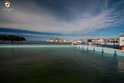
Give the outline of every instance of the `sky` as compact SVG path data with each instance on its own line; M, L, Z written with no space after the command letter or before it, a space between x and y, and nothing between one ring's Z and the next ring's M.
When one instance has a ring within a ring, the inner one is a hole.
M45 40L49 39L53 37L59 37L65 39L76 39L95 38L102 38L119 37L119 33L124 30L124 0L8 0L11 2L11 6L9 8L5 8L4 4L6 0L0 0L0 34L11 34L20 35L25 37L29 40Z

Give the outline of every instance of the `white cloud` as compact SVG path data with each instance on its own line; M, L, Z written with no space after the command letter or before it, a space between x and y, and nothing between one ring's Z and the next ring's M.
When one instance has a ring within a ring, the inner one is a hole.
M111 13L113 12L106 10L105 10L101 12L97 15L95 16L91 14L86 14L86 13L81 16L78 17L78 15L77 15L77 19L75 19L69 22L60 20L55 18L50 12L44 9L43 9L40 7L34 5L34 7L38 9L39 10L41 11L38 13L35 12L30 10L26 9L22 11L21 9L19 10L15 10L14 13L13 13L9 15L2 15L4 16L3 20L4 18L7 22L4 23L0 22L0 27L11 28L27 30L34 31L45 32L49 32L64 33L68 33L89 32L104 28L109 27L107 26L111 26L115 24L116 24L116 19L113 17L111 17Z

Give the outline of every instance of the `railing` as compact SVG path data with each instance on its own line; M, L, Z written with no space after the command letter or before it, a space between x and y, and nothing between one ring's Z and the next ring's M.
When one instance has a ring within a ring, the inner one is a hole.
M124 51L118 50L119 49L114 49L102 47L91 46L85 45L77 45L77 48L81 49L79 50L84 50L90 52L88 51L95 53L100 53L101 55L108 54L122 56L124 56Z

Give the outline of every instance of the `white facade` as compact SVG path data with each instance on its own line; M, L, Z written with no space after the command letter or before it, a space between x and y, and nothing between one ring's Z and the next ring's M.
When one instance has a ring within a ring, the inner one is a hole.
M124 37L120 37L120 46L124 46Z

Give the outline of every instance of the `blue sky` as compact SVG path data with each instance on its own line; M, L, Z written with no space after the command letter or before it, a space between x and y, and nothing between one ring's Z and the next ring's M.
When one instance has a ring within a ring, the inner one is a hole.
M0 0L0 34L14 34L23 36L30 40L46 40L53 37L60 37L64 39L76 39L93 38L108 37L106 38L113 37L119 37L119 32L124 31L124 0L10 0L12 5L9 9L11 11L7 12L4 8L4 2L7 0Z

